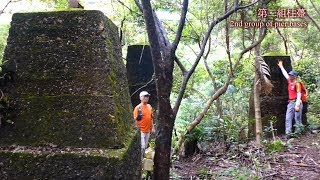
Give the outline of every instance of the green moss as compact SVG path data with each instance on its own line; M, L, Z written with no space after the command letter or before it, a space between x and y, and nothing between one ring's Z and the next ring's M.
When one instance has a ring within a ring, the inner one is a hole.
M57 178L76 177L86 178L87 176L100 177L116 177L119 166L121 163L121 156L117 155L102 156L94 155L85 155L69 153L62 154L60 153L50 153L33 154L25 152L14 153L12 152L4 152L0 152L1 161L5 163L6 167L2 169L2 173L4 170L9 177L15 177L44 178L53 177ZM98 175L94 172L97 167L99 167L102 174ZM3 173L0 177L4 178Z
M11 97L13 111L12 117L15 126L3 128L0 132L0 162L5 163L5 168L1 168L0 178L59 179L138 179L140 175L140 134L134 130L131 116L132 112L124 66L122 59L116 26L99 11L62 11L64 12L36 13L30 14L24 13L14 14L10 31L10 48L6 53L8 61L17 60L18 64L17 82ZM24 146L37 151L24 150L7 151L13 146L18 147ZM101 21L105 22L105 35L96 30L100 29ZM75 152L62 152L56 149L63 149L72 148ZM78 148L86 148L84 152L75 150ZM50 148L52 144L59 148Z
M51 143L63 146L90 147L97 147L120 148L124 146L126 140L132 136L133 127L124 120L129 114L129 112L122 109L118 110L118 114L113 114L113 111L117 105L111 106L104 101L112 101L112 98L105 96L77 96L67 95L65 96L57 96L35 97L23 98L15 102L20 110L18 116L14 119L15 125L14 129L1 136L1 144L9 144L32 145L36 146Z
M279 52L269 52L262 55L263 56L288 56L284 54L285 53Z
M113 149L93 149L79 150L70 148L70 149L61 149L50 148L43 152L44 148L38 147L38 149L30 149L27 147L13 148L4 151L5 147L1 147L0 154L0 162L4 163L1 169L0 178L4 179L11 178L31 178L42 179L53 178L64 179L68 178L93 179L99 178L108 179L139 179L141 171L140 150L140 145L138 140L140 137L138 131L130 142L124 148L115 150Z

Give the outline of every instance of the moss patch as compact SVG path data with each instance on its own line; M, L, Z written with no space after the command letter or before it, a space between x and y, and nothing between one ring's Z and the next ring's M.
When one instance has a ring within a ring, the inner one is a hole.
M263 56L288 56L284 54L286 53L278 52L268 52L262 55Z
M19 146L3 147L0 148L0 178L3 179L13 178L50 179L54 178L61 179L73 178L80 179L95 179L99 178L106 179L139 179L140 175L140 146L138 133L136 133L134 140L125 147L121 149L116 150L84 148L70 148L34 147L23 147ZM131 158L137 156L138 156L136 161Z

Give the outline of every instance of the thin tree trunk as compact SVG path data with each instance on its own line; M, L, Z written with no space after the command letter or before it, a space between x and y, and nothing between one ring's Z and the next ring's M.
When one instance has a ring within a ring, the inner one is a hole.
M261 53L260 52L261 44L258 44L255 48L255 61L254 65L255 69L254 88L254 104L256 125L255 130L256 128L256 143L257 145L261 145L262 135L262 128L261 109L261 98L260 100L261 92L261 76L259 73L259 69L258 69L260 66L259 57ZM265 36L265 33L262 31L266 31L266 28L261 28L263 29L259 29L259 39ZM271 1L266 1L264 2L262 1L261 5L263 8L267 8L267 4ZM262 21L266 22L266 21L265 17Z
M249 51L255 47L259 44L260 44L263 39L264 39L266 32L264 28L260 37L257 41L252 44L247 48L241 52L237 60L232 68L231 68L233 71L230 71L226 81L224 85L216 91L212 97L207 101L206 105L202 111L193 121L188 127L184 134L181 135L178 142L176 147L175 148L175 152L176 154L181 151L181 146L182 148L186 138L186 135L191 133L194 128L200 123L204 116L206 114L214 100L215 100L225 93L230 83L230 81L233 76L234 71L237 67L239 65L240 61L245 53Z
M186 89L186 86L198 63L203 54L208 39L214 26L222 21L240 9L245 9L256 4L258 0L251 3L251 4L244 6L240 6L235 2L234 8L227 13L213 21L210 25L206 34L202 42L200 54L199 53L195 62L189 71L185 71L182 65L175 56L175 52L181 37L186 17L188 6L188 0L183 0L183 7L181 12L181 16L174 42L171 45L167 37L166 32L157 16L153 14L153 11L151 7L150 0L141 0L142 7L137 0L135 2L144 15L145 22L150 44L152 58L156 80L157 94L159 104L158 111L158 123L156 137L155 155L154 174L154 179L169 179L171 142L172 134L175 119L184 93ZM172 86L173 66L175 60L183 72L184 76L181 88L177 100L173 109L171 108L170 101L170 95ZM238 65L239 62L235 64Z
M261 83L257 68L258 67L260 66L258 59L259 58L255 58L255 71L254 88L254 104L256 125L255 130L256 128L256 141L257 145L260 145L262 137L262 127L261 112L261 108L260 102L261 102L260 98L261 92Z
M211 71L210 70L210 69L207 62L207 58L205 56L204 61L205 67L208 73L210 78L211 78L213 85L214 89L214 93L218 91L218 87L214 77ZM219 98L217 98L216 101L216 110L219 116L219 118L223 118L223 115L222 106L221 102Z
M288 55L288 47L287 42L288 42L286 38L284 36L279 29L280 28L276 28L276 29L278 33L282 39L285 47L285 54Z
M313 1L311 0L310 1L313 7L317 13L320 18L320 12L316 7Z
M311 20L312 23L316 26L319 31L320 31L320 25L310 16L308 12L306 12L307 17ZM298 5L300 7L304 9L306 9L298 2L300 1L296 0L296 2Z
M0 15L4 13L4 11L12 1L13 0L9 0L2 10L0 11Z

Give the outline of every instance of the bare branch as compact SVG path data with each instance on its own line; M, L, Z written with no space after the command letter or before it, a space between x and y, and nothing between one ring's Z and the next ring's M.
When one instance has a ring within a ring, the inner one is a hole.
M208 65L207 60L205 57L204 60L205 67L210 78L214 86L216 85L215 79Z
M180 105L187 85L187 83L193 73L199 62L203 54L208 40L212 31L215 26L216 25L237 11L241 9L244 9L248 7L252 6L258 2L259 0L256 1L246 6L236 6L226 13L212 22L211 23L208 29L207 33L206 33L201 45L201 49L193 65L189 71L188 71L187 75L183 78L181 87L180 88L179 94L173 109L174 114L176 115L178 111Z
M155 78L155 74L153 74L151 79L149 80L151 81L149 81L145 84L139 88L130 95L130 97L132 97L138 92L145 87L146 87L153 82Z
M119 40L120 38L120 43L123 47L124 44L123 43L123 30L124 22L126 19L126 17L125 17L121 20L120 29L119 27L120 31L120 35Z
M205 95L198 90L192 87L190 90L195 91L193 92L197 93L197 95L201 97L203 101L204 99L204 102L207 98Z
M212 37L209 38L208 49L204 56L204 59L208 59L206 58L208 57L211 50L211 40L212 42L211 38Z
M310 1L311 3L316 12L317 12L319 17L320 17L320 12L316 7L313 1L311 0Z
M242 26L242 44L243 48L247 48L245 46L245 32L244 34L245 30L244 26ZM240 12L240 14L242 22L245 22L245 16L244 12Z
M288 51L287 40L284 36L279 29L280 28L276 28L276 29L278 33L282 39L284 43L286 55L288 55Z
M230 52L230 43L229 32L229 28L228 19L226 19L225 29L226 37L226 51L228 56L229 64L230 71L232 71L232 64ZM224 0L224 4L225 12L226 13L228 9L228 0ZM237 0L235 0L234 4L238 4Z
M230 71L226 81L223 86L218 89L214 94L207 102L205 107L202 111L193 121L188 127L185 133L186 134L181 135L181 136L177 145L175 149L175 153L179 152L181 147L185 140L186 135L191 133L192 130L200 123L204 116L207 112L211 106L213 102L214 101L220 97L221 95L225 93L230 83L231 79L233 76L233 72ZM264 38L266 34L266 30L264 27L262 31L262 36L255 42L241 52L236 62L233 67L233 70L235 70L239 64L244 54L249 51L253 48L261 43Z
M211 78L214 90L214 92L218 91L218 86L216 82L215 78L212 73L208 65L207 60L208 54L204 56L204 61L205 67L210 78ZM221 107L221 103L219 99L220 98L216 99L216 108L220 118L222 118L223 114L222 108ZM210 39L211 41L211 38Z
M176 62L180 69L183 75L187 73L187 71L181 62L175 54L174 57L173 56L175 62Z
M317 23L308 13L307 11L306 14L307 16L317 28L320 32L320 27ZM298 5L300 7L304 9L306 9L298 2L300 1L296 0L296 2Z
M200 44L201 38L197 31L194 27L192 23L187 19L186 19L191 28L194 33L196 37L194 38L198 45L200 48ZM188 37L191 38L193 37Z
M118 0L116 1L121 4L121 5L125 7L132 13L134 12L132 9L125 5L122 1Z
M167 36L165 29L157 16L153 9L151 7L152 14L150 14L150 17L153 17L154 19L155 26L157 33L155 34L158 39L159 45L160 45L159 49L160 48L162 52L168 52L170 50L171 44ZM134 0L136 5L137 5L141 12L143 12L143 7L139 2L139 0Z
M4 11L7 7L12 1L13 0L9 0L2 10L0 12L0 16L3 12L4 14Z
M144 50L145 49L145 45L144 44L140 54L139 60L139 64L141 64L142 59Z
M266 35L266 30L264 27L262 30L262 34L260 38L254 43L252 44L241 52L239 57L235 64L234 63L233 70L238 66L238 65L242 57L245 53L249 51L256 46L260 44Z
M174 54L180 41L182 33L183 28L184 28L186 17L187 12L188 8L188 2L189 4L188 0L184 0L181 14L179 23L174 42L172 43L171 50L171 54Z
M136 5L139 9L142 14L143 10L142 6L139 1L140 0L134 0L134 1Z

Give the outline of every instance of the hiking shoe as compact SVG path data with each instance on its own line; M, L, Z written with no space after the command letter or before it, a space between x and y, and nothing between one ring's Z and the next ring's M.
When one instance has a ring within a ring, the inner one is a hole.
M291 138L291 136L287 134L286 133L283 137L283 139L287 139L286 140Z

